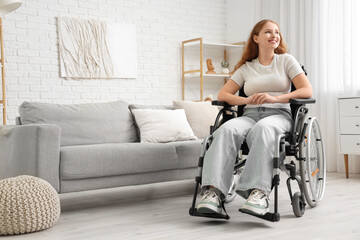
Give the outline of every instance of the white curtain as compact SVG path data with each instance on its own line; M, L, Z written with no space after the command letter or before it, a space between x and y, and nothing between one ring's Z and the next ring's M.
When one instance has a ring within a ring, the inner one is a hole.
M336 108L336 97L343 95L360 95L360 0L259 0L254 1L254 10L255 22L261 19L270 18L279 23L283 36L289 47L290 52L308 69L308 77L312 84L317 103L311 107L311 113L320 120L323 135L326 145L327 163L328 171L344 172L344 164L343 155L338 154L338 139L336 133L337 127ZM349 170L353 173L360 173L360 156L349 156Z

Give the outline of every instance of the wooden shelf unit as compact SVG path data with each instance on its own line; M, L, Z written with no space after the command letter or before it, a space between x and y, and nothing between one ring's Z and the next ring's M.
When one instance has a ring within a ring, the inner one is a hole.
M245 47L245 42L241 42L232 44L217 43L205 42L204 43L202 38L197 38L193 39L182 41L182 100L185 100L185 78L199 78L200 84L200 101L204 100L203 92L204 82L204 77L219 78L219 77L224 78L224 85L230 76L229 74L208 74L204 73L203 65L204 61L204 47L217 48L222 48L224 51L224 60L226 60L228 52L231 48L236 48L241 49ZM199 59L200 69L193 69L185 71L185 49L190 47L195 47L200 49L200 55Z

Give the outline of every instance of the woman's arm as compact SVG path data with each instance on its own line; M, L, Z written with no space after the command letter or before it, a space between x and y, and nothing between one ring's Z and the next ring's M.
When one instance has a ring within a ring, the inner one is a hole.
M304 73L302 73L294 77L292 81L296 89L296 90L286 94L284 94L277 96L271 96L265 93L257 93L253 95L252 96L252 103L249 104L253 104L274 103L288 103L290 98L310 98L312 95L312 87L308 79Z
M229 104L232 105L244 105L249 103L250 102L250 98L247 98L233 95L240 89L240 87L234 80L230 79L223 87L220 91L217 98L220 101L224 101Z

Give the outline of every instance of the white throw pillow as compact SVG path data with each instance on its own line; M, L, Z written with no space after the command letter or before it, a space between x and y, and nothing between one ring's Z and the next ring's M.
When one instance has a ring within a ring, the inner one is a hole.
M211 102L202 102L182 101L173 101L175 109L184 109L189 123L196 137L200 138L204 138L210 134L210 126L214 124L216 118L219 111L218 107L211 105Z
M197 139L186 118L185 112L183 109L171 110L137 109L133 109L132 112L135 118L137 124L140 130L140 134L141 142L168 142L189 140L193 140Z

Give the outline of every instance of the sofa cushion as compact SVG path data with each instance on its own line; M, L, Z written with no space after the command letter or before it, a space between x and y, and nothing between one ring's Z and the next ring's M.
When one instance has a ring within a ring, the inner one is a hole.
M64 104L54 104L35 102L23 102L19 108L20 118L22 124L53 124L58 125L61 129L61 146L86 144L107 143L114 143L133 142L137 141L136 130L134 124L133 118L128 107L128 103L121 101L115 101L117 102L99 103L75 104L66 105Z
M144 109L133 109L132 112L135 118L136 123L140 130L140 134L141 142L156 142L160 143L177 141L192 140L197 139L192 130L186 118L185 112L183 109L173 110Z
M210 126L215 124L214 123L219 111L218 107L211 105L211 102L203 102L181 101L173 101L174 105L176 109L184 109L189 123L196 137L200 138L204 138L210 134Z
M152 172L172 169L176 169L178 166L178 160L175 146L171 144L151 143L115 143L113 144L79 145L80 146L67 146L61 148L60 173L62 180L79 179L98 177L114 176L147 172Z
M202 139L196 139L198 140L186 141L182 141L170 143L166 144L171 144L175 146L178 158L178 164L179 162L178 168L188 168L197 167L198 165L198 161L201 153L202 145Z

